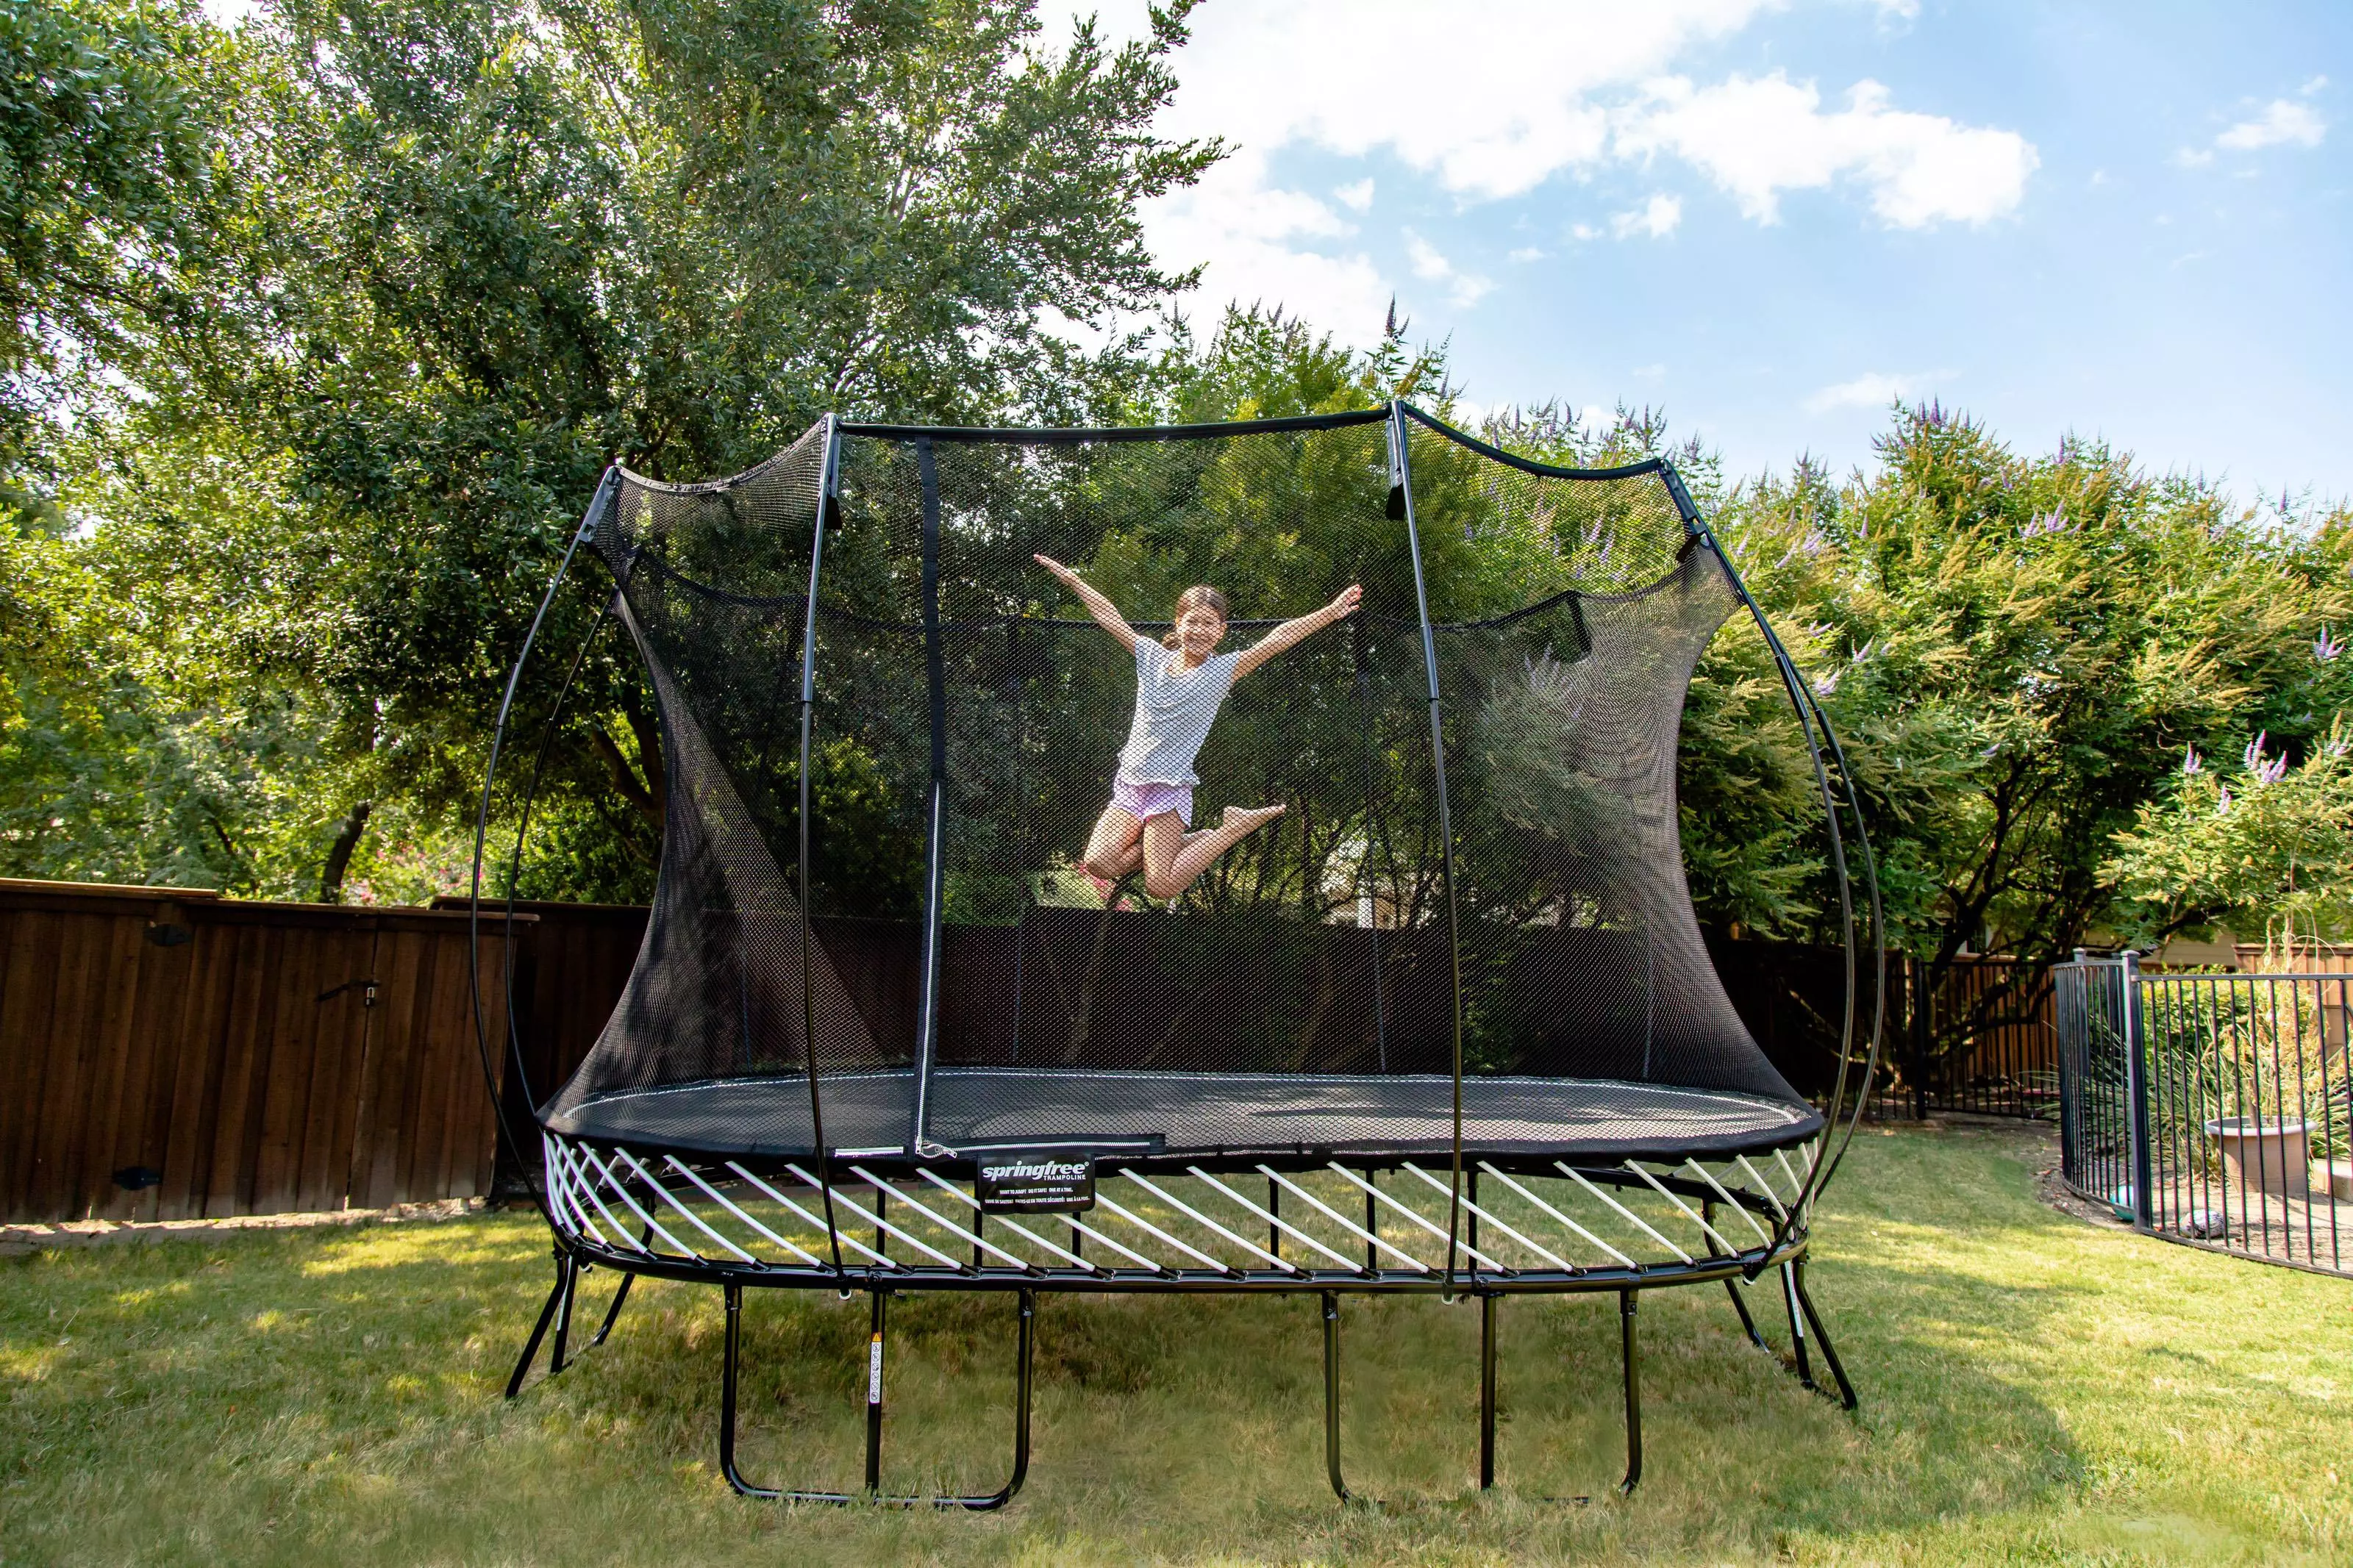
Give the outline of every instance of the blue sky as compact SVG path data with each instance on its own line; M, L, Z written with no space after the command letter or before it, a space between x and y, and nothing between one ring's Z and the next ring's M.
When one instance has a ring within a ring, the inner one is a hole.
M1392 292L1419 337L1451 339L1453 372L1473 405L1558 398L1581 407L1651 403L1724 452L1736 473L1782 468L1806 451L1840 468L1866 461L1891 395L1938 396L2023 448L2046 449L2069 430L2129 448L2150 468L2206 472L2238 494L2353 499L2353 6L1891 0L1499 0L1451 5L1378 0L1209 1L1197 15L1166 130L1228 136L1238 154L1206 182L1149 215L1154 246L1169 265L1208 264L1198 311L1235 298L1276 301L1356 342L1373 337ZM1141 3L1049 3L1049 29L1092 10L1114 37L1141 27Z

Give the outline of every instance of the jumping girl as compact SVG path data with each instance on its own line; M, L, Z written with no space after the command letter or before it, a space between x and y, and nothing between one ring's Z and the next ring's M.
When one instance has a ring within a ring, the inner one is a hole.
M1142 867L1147 896L1158 900L1176 899L1232 846L1284 812L1282 803L1248 809L1227 806L1219 827L1190 833L1196 758L1232 684L1301 640L1356 611L1362 588L1352 584L1326 607L1280 624L1250 648L1216 653L1228 627L1228 599L1214 587L1190 586L1176 600L1172 631L1158 644L1138 636L1110 600L1063 564L1041 554L1034 558L1072 591L1098 624L1118 639L1136 660L1137 700L1134 720L1113 784L1111 803L1096 823L1084 856L1084 868L1105 888Z

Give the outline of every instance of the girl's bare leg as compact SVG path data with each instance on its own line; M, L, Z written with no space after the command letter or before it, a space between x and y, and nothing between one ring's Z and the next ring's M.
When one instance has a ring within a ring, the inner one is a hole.
M1102 815L1094 827L1082 862L1084 871L1108 884L1134 872L1143 864L1142 837L1145 825L1124 808L1109 805Z
M1155 816L1144 825L1142 843L1146 894L1155 899L1165 900L1177 898L1231 847L1283 813L1283 805L1250 809L1227 807L1219 826L1187 834L1175 813Z

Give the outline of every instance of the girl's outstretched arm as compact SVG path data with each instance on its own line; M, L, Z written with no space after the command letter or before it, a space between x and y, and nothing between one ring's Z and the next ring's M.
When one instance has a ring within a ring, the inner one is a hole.
M1113 604L1104 595L1083 581L1076 572L1042 554L1036 554L1034 559L1064 584L1078 597L1095 621L1116 638L1132 657L1134 652L1139 637Z
M1324 608L1282 623L1239 657L1232 674L1237 680L1309 636L1353 614L1359 606L1361 585L1352 584Z

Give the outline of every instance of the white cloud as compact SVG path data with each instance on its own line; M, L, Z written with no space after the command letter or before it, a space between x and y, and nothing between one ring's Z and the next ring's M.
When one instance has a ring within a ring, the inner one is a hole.
M1173 58L1179 88L1155 124L1163 136L1221 136L1237 153L1198 185L1147 205L1146 242L1172 268L1205 263L1206 299L1280 301L1333 322L1345 338L1366 342L1342 317L1377 322L1390 285L1331 223L1370 207L1370 180L1339 184L1326 199L1275 187L1272 159L1292 147L1345 159L1380 155L1428 176L1462 204L1517 197L1561 174L1588 174L1618 162L1669 155L1691 160L1732 191L1753 217L1770 215L1778 192L1848 177L1863 183L1883 221L1909 227L1950 218L1977 222L2013 210L2035 154L2017 134L1891 109L1884 89L1862 83L1851 108L1824 114L1811 88L1733 79L1715 88L1682 84L1677 102L1646 89L1694 50L1732 36L1788 0L1485 0L1473 26L1456 9L1417 0L1286 0L1286 4L1207 5L1188 19L1193 39ZM1039 47L1060 47L1078 16L1099 14L1098 36L1110 47L1148 34L1145 0L1043 0ZM1665 233L1655 199L1634 233ZM1485 284L1454 277L1453 299L1475 299ZM1881 0L1881 16L1910 15L1913 0ZM1774 156L1741 155L1741 141L1759 140Z
M1547 253L1536 247L1522 247L1508 252L1507 260L1515 264L1524 264L1546 259Z
M1964 126L1947 117L1892 110L1887 89L1867 79L1849 90L1846 109L1825 113L1814 84L1795 82L1779 70L1760 79L1736 75L1718 86L1700 88L1682 77L1647 83L1643 100L1622 116L1613 145L1632 154L1672 153L1697 165L1735 198L1746 216L1765 223L1776 221L1783 191L1824 187L1841 178L1858 179L1870 189L1874 212L1893 227L1923 227L1941 221L1986 222L2015 211L2040 158L2026 139L2012 132Z
M1894 373L1867 372L1850 380L1824 387L1805 400L1807 411L1819 414L1840 408L1856 407L1880 409L1897 398L1914 397L1931 385L1950 379L1952 372L1943 370L1923 373Z
M1663 194L1654 194L1641 207L1616 214L1611 220L1610 230L1614 237L1622 239L1640 235L1656 238L1671 234L1679 225L1683 214L1681 198Z
M2329 79L2326 75L2314 75L2298 89L2299 96L2313 96L2327 87Z
M1207 263L1200 294L1217 309L1230 301L1279 305L1311 312L1317 325L1360 347L1378 342L1393 286L1362 250L1334 244L1354 237L1356 227L1317 197L1274 188L1266 178L1262 156L1246 149L1211 170L1198 185L1155 203L1146 215L1146 236L1155 254L1174 267ZM1316 245L1330 246L1340 253L1329 255Z
M2216 146L2233 151L2253 151L2273 146L2290 145L2310 149L2318 146L2324 139L2327 122L2310 107L2286 100L2274 100L2256 117L2231 126L2216 138Z
M1572 226L1569 232L1572 238L1581 242L1589 241L1599 237L1599 231L1590 225L1580 222Z
M1463 310L1472 306L1494 288L1491 279L1461 271L1421 236L1410 229L1403 231L1409 262L1414 276L1446 286L1450 302Z

